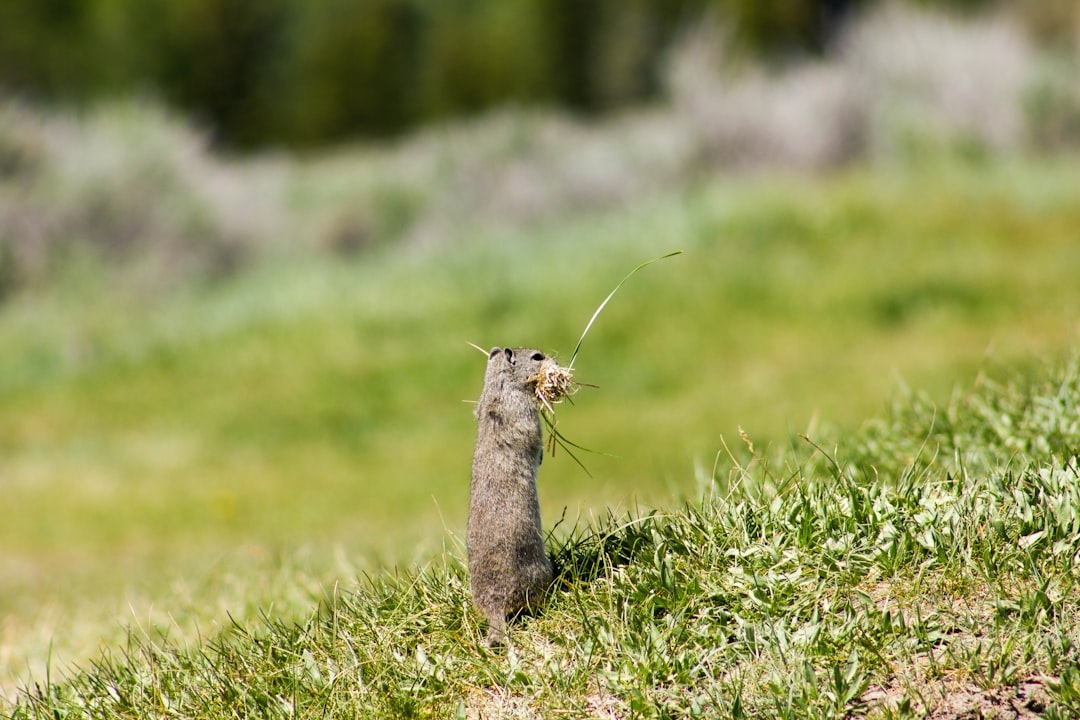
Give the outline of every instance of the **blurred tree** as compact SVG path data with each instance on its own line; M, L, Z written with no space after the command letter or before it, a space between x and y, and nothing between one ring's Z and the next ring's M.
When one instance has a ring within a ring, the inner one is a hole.
M548 0L545 4L545 19L543 27L544 52L549 59L554 93L570 106L581 109L593 106L593 87L588 69L594 52L596 29L600 26L601 10L599 3L579 0Z
M474 111L502 102L531 102L555 98L555 91L549 57L545 51L542 11L543 0L504 0L500 2L486 2L475 0L443 0L430 6L430 26L424 64L424 83L422 87L425 118L444 117L462 111Z
M278 63L283 52L284 31L292 19L293 0L184 0L180 2L161 2L157 0L127 0L133 29L140 28L135 40L146 63L144 71L150 81L169 101L194 114L214 131L216 136L234 145L250 146L272 139L270 120L277 98L273 81L279 70Z
M589 62L590 84L593 92L592 105L601 109L614 108L654 96L660 88L660 71L665 54L673 38L678 32L681 19L693 3L658 0L605 0L602 4L604 18L599 27L593 56ZM701 12L696 10L692 13L696 20Z
M824 52L841 29L844 21L852 12L875 0L712 0L708 4L732 25L735 31L735 40L745 51L774 60Z
M662 62L672 40L685 25L699 18L709 0L545 0L543 4L544 51L547 55L554 95L567 106L586 111L601 111L653 96L659 90Z
M665 55L678 34L709 12L728 22L744 51L781 60L824 52L850 12L880 0L0 0L0 90L40 99L81 102L104 94L131 91L155 94L206 124L221 142L238 148L280 143L306 147L353 136L389 135L423 122L507 102L556 103L586 112L605 111L656 96ZM1066 5L1076 0L1023 0L1020 10L1053 27L1047 3ZM923 4L964 10L989 5L994 0L912 0Z
M0 83L14 91L34 97L82 96L98 90L93 65L85 60L93 43L92 18L92 3L78 0L6 0L0 4Z
M308 145L358 134L383 135L397 131L419 120L419 105L417 95L420 73L421 48L426 30L424 20L415 3L408 0L316 0L304 4L290 38L290 46L277 100L282 126L280 133L289 143Z

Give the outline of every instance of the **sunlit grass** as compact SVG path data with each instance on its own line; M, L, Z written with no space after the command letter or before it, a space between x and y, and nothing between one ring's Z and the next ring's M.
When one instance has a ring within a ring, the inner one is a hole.
M0 657L4 678L22 675L29 661L39 676L51 636L54 658L82 657L132 613L150 603L168 613L170 582L206 583L243 569L249 555L291 558L303 548L309 573L329 582L341 575L333 552L364 568L427 557L464 524L473 430L469 404L482 384L483 359L465 343L539 346L566 363L592 311L631 266L679 247L686 252L635 276L603 310L575 363L574 379L594 384L559 408L559 431L578 444L614 455L581 455L592 478L561 453L545 461L539 482L546 523L638 507L664 506L698 491L694 468L711 467L718 451L744 428L759 447L782 443L820 420L847 426L881 410L903 381L943 400L986 368L1065 354L1075 345L1080 301L1076 165L1065 162L1004 162L854 171L829 178L770 177L720 180L614 212L568 219L525 230L487 229L425 252L384 252L337 263L301 257L260 267L226 284L206 285L164 300L133 297L41 295L9 302L0 318L0 444L6 516L0 527L0 612L7 613ZM225 621L221 607L192 601L183 612L208 626ZM252 595L275 567L255 564ZM35 624L39 607L57 607L52 624Z
M1076 578L1080 493L1075 452L1080 431L1080 360L1042 368L1031 377L987 379L942 407L915 393L860 431L816 434L768 451L736 444L712 472L700 472L701 499L654 512L605 514L588 524L558 531L550 543L557 579L542 614L512 622L509 649L494 652L481 645L485 629L470 604L460 543L418 566L327 587L319 602L299 568L284 566L269 589L290 612L230 624L192 649L140 629L88 669L63 682L44 682L28 690L13 709L14 718L179 716L344 717L587 717L844 718L975 717L1022 707L1053 720L1075 717L1080 707Z

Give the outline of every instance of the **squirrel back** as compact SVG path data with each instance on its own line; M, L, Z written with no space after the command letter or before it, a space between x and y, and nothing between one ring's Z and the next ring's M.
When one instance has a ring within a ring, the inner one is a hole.
M483 389L475 410L478 429L470 487L470 508L467 537L470 580L474 602L489 621L488 644L503 642L505 634L505 619L508 614L537 606L551 582L553 570L545 549L536 484L543 446L539 401L536 395L536 385L545 366L555 362L540 350L496 347L489 354Z

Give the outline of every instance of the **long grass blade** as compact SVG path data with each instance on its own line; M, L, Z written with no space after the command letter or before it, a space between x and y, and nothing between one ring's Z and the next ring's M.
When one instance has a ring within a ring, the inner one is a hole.
M568 368L572 369L577 355L583 341L600 313L625 282L636 273L646 267L656 262L682 253L682 250L677 250L642 263L629 272L618 284L604 300L596 310L590 319L575 347L569 363Z
M554 457L554 445L556 444L564 449L564 450L579 467L585 472L588 477L592 478L591 474L586 467L581 461L569 448L565 439L555 428L554 421L548 417L546 413L541 413L542 418L549 429L550 433L548 442L550 455Z
M565 448L569 446L585 452L601 456L613 458L618 458L621 456L611 453L592 449L581 445L567 439L555 426L552 419L545 414L541 415L548 428L550 433L558 440L560 446Z

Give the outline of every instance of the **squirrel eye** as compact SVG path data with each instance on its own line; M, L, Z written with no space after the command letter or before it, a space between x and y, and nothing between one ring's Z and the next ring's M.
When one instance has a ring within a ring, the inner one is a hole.
M532 360L537 361L541 361L545 359L545 357L542 353L538 352L532 355Z

